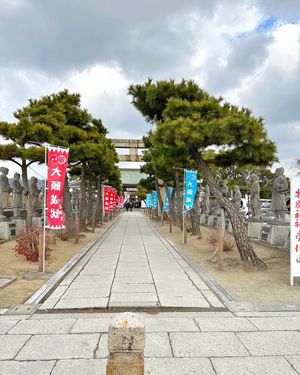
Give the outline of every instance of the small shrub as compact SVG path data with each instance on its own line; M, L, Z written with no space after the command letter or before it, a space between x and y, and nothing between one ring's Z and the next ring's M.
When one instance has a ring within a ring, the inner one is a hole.
M223 242L223 251L226 252L233 251L235 247L235 241L232 237L225 233L225 234ZM217 235L216 230L212 230L208 239L208 242L214 247L218 246L217 245Z
M41 231L36 227L30 227L24 229L22 236L17 239L16 245L13 249L16 256L20 255L25 256L26 260L33 262L37 262L39 258L39 243L42 237L40 234ZM51 252L50 245L56 244L55 237L50 235L51 234L46 233L45 250L45 256L47 259Z

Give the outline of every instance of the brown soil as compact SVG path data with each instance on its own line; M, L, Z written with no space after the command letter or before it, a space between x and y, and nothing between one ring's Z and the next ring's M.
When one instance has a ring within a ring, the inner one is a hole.
M7 308L17 304L22 304L42 286L47 280L36 279L34 280L28 280L23 278L23 274L26 272L37 272L39 267L38 263L30 263L22 256L15 256L14 251L12 250L16 243L15 239L0 244L0 276L15 276L18 278L14 282L0 289L0 308ZM103 228L96 228L94 233L91 232L81 233L79 244L75 244L73 240L63 241L59 239L56 240L56 244L51 246L52 251L50 256L46 261L45 272L56 272L75 255L88 243L96 238L110 223L104 223Z
M209 261L213 253L213 246L210 241L212 229L205 227L201 227L202 239L199 239L195 236L188 235L187 240L188 244L182 245L182 233L178 227L173 226L173 233L169 234L169 224L165 222L164 226L155 223L158 229L174 242L189 256L199 265L238 302L248 302L256 306L289 305L300 305L300 279L294 279L294 286L289 286L289 251L268 246L256 243L253 243L255 251L260 258L264 260L267 265L267 270L258 270L245 265L240 259L236 247L232 251L224 252L224 266L222 271L219 270L218 264Z

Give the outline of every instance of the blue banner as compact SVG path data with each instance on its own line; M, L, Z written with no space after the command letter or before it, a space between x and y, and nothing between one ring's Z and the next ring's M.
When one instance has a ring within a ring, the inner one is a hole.
M152 208L152 196L150 193L146 195L146 208Z
M164 212L168 212L169 210L169 205L170 207L169 201L169 197L166 191L165 199L165 203L163 209ZM172 196L173 190L173 188L172 187L168 187L168 189L170 196Z
M156 191L153 191L152 194L152 209L157 209L158 207L158 196Z
M192 209L194 204L194 200L197 190L197 171L189 170L185 170L185 182L184 203L184 207L186 211L188 211Z

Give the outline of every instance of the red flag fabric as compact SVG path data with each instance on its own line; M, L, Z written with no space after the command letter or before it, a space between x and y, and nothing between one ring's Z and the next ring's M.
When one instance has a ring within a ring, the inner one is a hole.
M46 201L47 205L47 216L48 222L47 227L54 229L60 229L65 228L64 223L64 213L62 203L62 197L68 161L69 149L57 147L48 146L47 161L48 168L47 185L47 197Z
M105 213L109 213L111 211L110 204L110 188L111 190L110 186L104 186L104 211Z
M118 196L118 208L122 208L124 203L124 197L122 196Z

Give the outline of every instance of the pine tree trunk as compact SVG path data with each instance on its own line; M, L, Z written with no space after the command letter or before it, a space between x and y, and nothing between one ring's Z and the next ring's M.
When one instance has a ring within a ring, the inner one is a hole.
M80 190L80 215L79 219L80 223L80 230L85 231L87 227L87 210L86 191L86 181L85 166L83 162L81 169L81 173Z
M97 180L97 194L96 219L97 222L101 222L102 224L103 219L102 215L103 215L102 194L101 177L98 177Z
M73 238L75 234L74 232L75 226L75 221L72 206L71 196L68 182L68 178L66 174L65 179L63 194L63 206L65 217L65 228L68 238Z
M88 215L87 216L87 222L89 226L91 226L93 221L94 207L95 207L94 203L93 190L92 182L90 179L88 182L88 191L87 208L87 212L91 213Z
M242 218L235 206L231 202L228 198L223 196L212 174L210 169L204 160L202 159L196 150L193 154L195 160L204 178L208 184L211 192L219 203L225 210L231 222L234 236L239 253L242 261L251 263L257 267L261 268L265 268L266 264L259 258L257 256L247 235L244 223Z
M158 213L159 211L161 216L162 215L163 209L163 201L161 196L160 189L158 181L158 180L155 176L155 186L158 198L159 206Z

